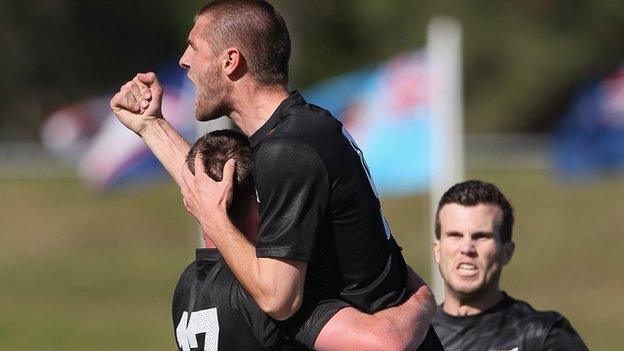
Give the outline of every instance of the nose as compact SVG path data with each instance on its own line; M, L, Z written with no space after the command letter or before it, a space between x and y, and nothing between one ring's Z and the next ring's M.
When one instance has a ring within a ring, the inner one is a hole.
M179 66L185 69L190 69L190 51L188 46L185 51L179 61Z
M472 240L468 239L462 242L460 246L460 252L465 255L472 257L476 255L476 251L475 246Z

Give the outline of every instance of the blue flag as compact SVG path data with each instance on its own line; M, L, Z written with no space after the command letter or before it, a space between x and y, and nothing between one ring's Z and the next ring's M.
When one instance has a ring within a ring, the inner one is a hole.
M304 92L307 101L327 109L342 122L362 150L378 189L382 195L401 195L426 191L428 187L430 150L429 145L428 79L424 53L420 51L398 56L380 65L344 75L324 82Z

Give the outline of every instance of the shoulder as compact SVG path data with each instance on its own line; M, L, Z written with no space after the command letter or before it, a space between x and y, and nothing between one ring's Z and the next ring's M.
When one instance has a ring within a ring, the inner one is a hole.
M292 105L284 112L283 119L288 120L292 117L297 117L301 116L309 118L314 118L316 122L333 124L340 123L331 113L331 112L319 106L313 104L303 100L302 99L301 103Z
M522 300L514 299L510 297L512 301L509 308L510 312L521 319L525 319L546 328L557 322L566 319L561 314L555 311L540 311L535 309L528 303Z
M179 278L174 290L173 299L173 304L174 310L189 293L190 286L192 285L194 276L193 271L195 266L195 262L193 261L184 269Z
M280 118L280 122L271 133L274 135L294 135L300 138L315 141L319 141L315 138L330 138L333 136L341 136L342 123L337 119L328 111L318 106L306 102L302 100L300 104L295 104L284 110Z
M273 155L280 155L292 153L310 153L314 154L317 152L304 139L293 134L281 133L276 133L269 136L259 144L256 151L256 155L272 156Z
M531 305L524 301L520 300L515 300L512 306L513 312L518 315L518 318L527 329L532 331L536 336L540 336L542 348L548 350L553 349L557 349L556 345L566 345L563 349L572 350L585 350L587 349L580 337L571 325L567 318L560 313L552 310L542 311L534 309Z
M324 139L336 137L342 137L342 123L335 118L330 112L314 105L307 104L302 106L297 106L288 111L282 118L282 123L279 128L279 132L286 134L294 134L307 139L315 141L320 141L316 138L322 138Z
M181 273L179 279L178 278L177 288L181 288L183 284L193 278L193 273L196 268L196 262L194 261L187 265Z
M254 162L256 171L261 171L266 170L273 172L284 170L290 172L309 172L314 170L321 171L325 169L324 163L317 150L309 143L295 136L289 135L275 135L267 138L260 144L254 154Z

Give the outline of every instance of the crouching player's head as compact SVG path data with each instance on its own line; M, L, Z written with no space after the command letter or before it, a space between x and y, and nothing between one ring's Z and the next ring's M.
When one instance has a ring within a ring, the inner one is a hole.
M226 162L232 158L236 160L236 167L233 186L233 198L228 213L233 222L250 240L255 241L258 222L258 205L255 194L255 189L251 173L251 151L247 137L240 133L230 130L218 130L209 133L198 139L188 152L185 163L193 175L195 174L195 158L199 156L207 174L215 181L221 181L223 177L223 169Z

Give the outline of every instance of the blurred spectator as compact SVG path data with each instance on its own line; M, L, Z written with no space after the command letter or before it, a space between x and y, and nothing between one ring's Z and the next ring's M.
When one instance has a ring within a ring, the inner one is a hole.
M562 120L555 135L555 165L561 174L568 178L577 179L591 178L596 175L624 170L624 64L614 73L606 78L586 86L574 100L567 113Z

